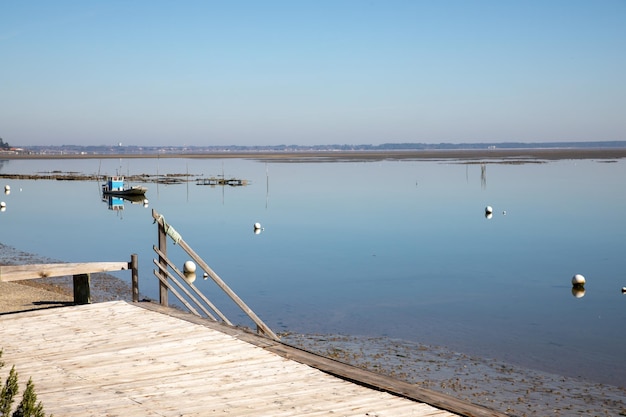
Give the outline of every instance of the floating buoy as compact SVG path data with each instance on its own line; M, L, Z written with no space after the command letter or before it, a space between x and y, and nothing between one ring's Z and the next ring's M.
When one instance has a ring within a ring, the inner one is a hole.
M586 282L585 278L583 275L579 274L575 274L572 278L572 285L584 286L584 285Z
M11 188L10 185L5 185L5 191L10 191Z
M491 219L493 215L493 208L490 206L486 206L485 209L485 218L487 219Z
M622 287L622 293L625 294L626 294L626 287Z
M257 222L255 223L254 224L254 229L261 229L261 224Z
M203 277L204 280L207 280L208 278L208 273L204 272Z
M506 210L505 210L501 213L504 215L506 215Z
M584 285L586 281L584 276L580 274L575 274L572 278L571 283L572 281L572 295L577 298L582 298L585 294L585 290Z
M0 207L6 207L6 203L3 201L1 202L0 203Z
M253 227L254 233L255 234L260 234L264 229L259 222L255 222Z
M196 266L194 262L190 261L187 261L184 263L183 270L185 274L191 273L195 273L196 270Z

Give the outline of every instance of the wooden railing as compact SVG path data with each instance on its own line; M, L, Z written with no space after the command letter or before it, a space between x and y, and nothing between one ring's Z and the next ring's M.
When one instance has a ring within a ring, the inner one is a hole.
M162 215L152 209L152 215L158 226L158 246L152 247L159 258L153 261L158 268L153 273L159 280L159 292L160 304L168 306L168 291L171 291L190 312L198 316L204 314L207 318L217 321L216 315L223 323L233 325L220 310L204 296L190 280L186 278L185 273L180 271L167 257L167 235L182 249L187 253L200 269L204 271L227 296L256 324L257 333L265 335L275 340L279 340L278 336L268 327L206 263L182 238L178 232L170 225L166 223Z
M138 290L138 265L137 254L132 254L130 262L103 262L81 263L62 263L40 264L10 265L6 265L0 266L0 281L7 282L33 279L48 278L73 275L73 280L74 300L75 304L87 304L91 302L90 287L90 273L110 272L124 270L132 270L132 293L133 301L137 302L139 297Z

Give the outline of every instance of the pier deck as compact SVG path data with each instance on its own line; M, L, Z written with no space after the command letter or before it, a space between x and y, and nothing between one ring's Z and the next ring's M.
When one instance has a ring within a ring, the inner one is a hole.
M205 321L181 319L182 313L163 314L161 307L116 301L0 315L0 349L4 350L2 359L6 364L0 373L3 380L13 364L19 374L20 390L18 401L29 377L33 379L38 397L43 403L46 413L61 416L203 416L212 415L249 416L419 416L448 417L454 414L417 401L349 382L303 363L297 349L230 327ZM453 408L469 406L467 415L502 415L465 404L455 404L451 398ZM321 368L325 367L325 359L320 358ZM442 401L435 395L433 402Z

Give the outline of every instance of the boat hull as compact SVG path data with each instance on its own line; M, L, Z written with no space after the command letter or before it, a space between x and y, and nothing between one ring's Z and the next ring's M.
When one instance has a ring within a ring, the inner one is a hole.
M103 194L105 195L120 196L140 196L144 195L147 191L147 187L132 187L127 189L121 190L103 190Z

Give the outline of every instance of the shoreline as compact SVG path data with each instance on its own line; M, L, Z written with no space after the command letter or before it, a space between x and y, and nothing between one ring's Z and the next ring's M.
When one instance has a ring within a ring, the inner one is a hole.
M384 337L375 337L325 334L304 334L288 333L281 335L283 342L348 364L385 375L515 416L546 415L626 415L626 387L617 387L521 367L503 362L456 352L442 346L429 345ZM1 283L0 314L7 313L6 309L13 305L14 311L68 305L72 295L72 277L61 277L35 280L21 283ZM94 302L122 299L130 301L131 297L130 285L119 278L106 274L92 274L92 298ZM16 264L58 262L38 255L27 253L0 243L0 264ZM46 300L30 300L26 305L23 297L16 297L15 304L6 298L27 292L22 287L36 287L31 297L47 296ZM60 298L48 295L58 293Z
M477 160L518 159L541 160L592 159L619 159L626 158L626 148L524 148L512 149L448 149L415 150L363 151L290 151L278 152L274 151L210 152L202 152L144 153L79 154L22 154L0 153L0 159L12 160L29 159L35 160L56 159L139 159L179 158L202 159L251 159L263 161L300 162L309 161L358 161L397 160L451 160Z
M424 388L442 393L515 416L609 415L613 416L626 415L626 388L613 386L521 367L504 362L452 351L445 347L430 345L383 337L317 334L289 334L283 337L283 342L365 369L395 378Z

